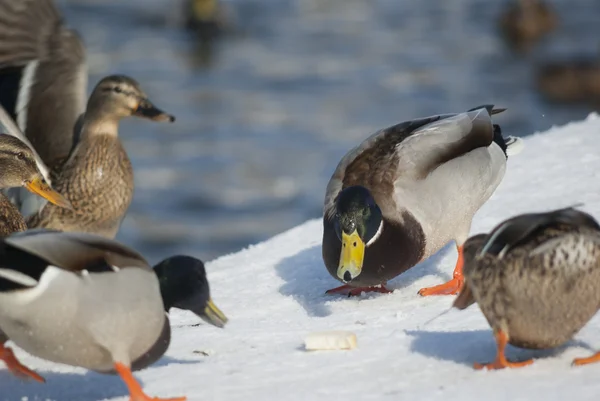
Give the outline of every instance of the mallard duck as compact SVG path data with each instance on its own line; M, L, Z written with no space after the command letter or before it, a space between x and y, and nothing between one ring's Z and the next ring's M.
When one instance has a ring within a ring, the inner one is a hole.
M185 0L184 12L186 16L186 27L196 32L202 40L211 40L220 35L227 26L227 12L220 0Z
M58 208L50 204L45 205L41 211L30 216L27 221L28 228L42 228L93 233L111 238L115 236L132 199L134 182L132 168L126 152L118 138L118 123L120 119L132 115L159 121L174 121L173 117L156 108L148 99L135 80L125 76L110 76L101 80L92 92L86 112L83 117L81 131L76 145L54 181L54 188L66 197L73 206L72 210Z
M70 203L61 195L49 186L37 166L32 150L24 143L15 137L7 134L0 134L0 188L23 187L36 194L63 208L71 208ZM17 208L9 200L6 196L0 193L0 236L6 236L14 232L23 231L27 229L25 221Z
M507 10L502 14L499 20L499 27L501 32L509 45L519 51L528 51L532 45L545 35L555 29L558 23L558 19L553 9L543 0L515 0L509 5Z
M543 64L536 69L536 84L539 91L545 98L551 101L568 103L587 102L594 104L600 103L600 60L592 58L578 58L562 62L556 61Z
M495 369L520 367L532 364L532 360L509 362L505 356L504 349L507 344L530 349L544 349L557 347L567 342L594 316L600 306L600 226L591 215L571 208L547 212L518 215L499 224L488 234L479 234L468 239L464 246L464 265L465 285L452 306L462 310L476 302L492 328L497 344L497 355L494 362L483 364L476 363L475 368ZM600 352L591 357L576 359L573 364L580 365L600 361Z
M141 255L115 241L91 234L62 232L43 230L30 230L0 239L0 335L4 340L0 346L0 357L14 374L44 381L41 376L19 363L12 351L3 344L8 339L27 352L40 358L59 363L81 367L101 373L118 374L128 387L132 401L160 400L146 396L131 373L149 366L160 358L167 349L170 341L170 327L167 312L171 307L189 309L217 327L222 327L228 320L211 300L203 264L195 258L180 256L167 259L152 269ZM184 401L185 397L171 399Z
M420 295L456 294L462 284L462 245L468 236L473 216L492 194L503 178L508 155L517 153L523 142L517 138L502 136L500 126L492 123L492 115L505 111L486 104L463 113L439 115L404 122L377 132L346 154L339 163L327 186L324 208L322 254L326 268L333 277L346 284L327 292L357 295L364 291L389 292L385 286L386 282L431 256L453 239L457 244L458 256L453 278L445 284L419 290Z
M97 84L86 104L85 97L87 78L84 46L76 33L64 26L52 0L0 0L0 67L4 67L2 86L8 88L0 98L0 102L14 118L39 155L52 171L52 185L72 203L73 210L61 209L47 203L41 211L21 208L22 213L31 216L27 223L29 228L43 228L94 233L111 238L115 236L131 201L134 182L130 161L118 137L118 126L121 119L130 116L144 117L156 121L174 121L174 117L155 107L134 79L120 75L107 76Z

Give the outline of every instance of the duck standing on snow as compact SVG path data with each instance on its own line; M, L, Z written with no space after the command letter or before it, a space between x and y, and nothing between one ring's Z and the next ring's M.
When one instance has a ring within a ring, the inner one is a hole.
M453 305L459 309L464 309L476 302L492 328L498 347L496 361L486 364L475 363L475 368L495 369L520 367L532 364L532 360L520 362L508 362L503 351L507 344L530 349L545 349L557 347L567 342L594 316L600 307L600 226L591 215L570 208L543 213L518 215L501 223L488 234L479 234L468 239L464 247L464 265L465 285ZM574 359L574 365L581 365L600 361L600 352L589 358Z
M166 351L170 342L170 326L166 312L172 307L190 310L217 327L223 327L228 320L211 300L209 287L202 262L190 257L178 256L167 259L152 269L140 254L114 241L90 234L61 232L42 230L32 230L0 239L0 357L14 374L44 382L43 378L19 363L10 349L2 345L9 339L22 349L42 359L84 368L102 373L118 374L128 387L132 401L161 401L145 395L131 372L145 368L160 358ZM186 400L182 397L170 400Z
M0 134L0 188L24 187L31 192L40 196L61 207L70 208L70 203L61 195L50 187L39 170L32 149L16 137L5 134ZM0 193L0 236L4 237L14 232L25 231L27 227L23 218L19 211L9 200L5 195Z
M47 203L38 214L39 203L29 207L23 205L27 200L19 200L23 214L31 215L27 223L29 228L41 228L94 233L113 239L132 200L134 180L130 160L118 137L118 126L122 118L136 116L158 121L175 121L173 117L155 107L134 79L119 75L107 76L97 84L86 104L87 71L84 46L76 33L65 27L52 0L0 0L0 101L45 163L52 171L51 185L71 202L74 210L66 210Z
M322 254L327 269L332 276L346 285L327 291L355 295L364 291L391 292L385 288L386 282L434 254L452 239L457 243L458 257L452 280L444 284L419 290L420 295L456 294L462 285L462 245L468 236L473 216L492 194L504 176L507 155L517 153L523 141L512 137L504 138L498 125L492 123L491 115L505 111L488 105L475 108L464 113L440 115L405 122L377 132L351 151L340 161L327 187L324 208Z

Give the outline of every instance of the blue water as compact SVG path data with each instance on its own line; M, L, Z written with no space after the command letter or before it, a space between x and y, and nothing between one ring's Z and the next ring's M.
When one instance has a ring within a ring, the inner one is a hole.
M174 253L189 253L207 260L257 242L321 214L325 186L337 162L347 150L376 130L407 119L439 113L460 111L489 102L509 109L497 118L507 134L522 136L587 116L590 106L565 106L546 104L534 90L534 65L550 58L597 54L598 48L600 1L551 1L561 18L561 26L528 56L513 56L497 35L496 20L505 2L484 0L240 0L223 2L235 16L234 30L216 45L208 60L202 59L197 40L179 24L181 0L64 0L60 2L68 24L80 32L87 46L91 88L105 74L124 73L136 78L158 106L178 117L173 125L131 119L122 124L121 137L134 165L136 185L134 199L118 238L144 252L152 262Z

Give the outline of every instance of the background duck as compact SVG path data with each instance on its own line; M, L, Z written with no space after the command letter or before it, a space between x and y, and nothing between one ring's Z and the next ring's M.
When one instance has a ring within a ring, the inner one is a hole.
M491 116L504 110L485 105L464 113L440 115L404 122L375 133L341 159L327 186L324 207L322 253L326 268L332 276L346 285L327 291L355 295L365 291L390 292L385 287L386 282L434 254L453 239L457 244L458 256L453 279L444 284L419 290L421 295L456 294L462 284L462 246L468 235L474 214L492 194L504 176L508 150L515 154L523 143L515 138L504 138L498 125L492 124Z
M453 305L459 309L464 309L476 302L492 328L498 347L496 361L486 364L475 363L475 368L497 369L530 365L532 361L508 362L503 351L507 343L521 348L542 349L560 346L572 338L594 315L600 306L600 293L597 289L600 284L600 226L592 216L572 208L566 208L543 213L519 215L501 223L488 234L481 234L471 237L464 245L464 272L466 283ZM576 359L573 364L580 365L600 361L600 352L589 358Z
M16 121L17 125L52 172L52 185L72 203L73 210L57 208L49 204L43 205L26 196L14 198L23 214L30 216L27 222L29 228L43 228L94 233L108 237L114 237L129 206L133 192L133 174L129 158L118 137L118 124L122 118L134 115L158 121L175 121L173 117L154 107L136 81L126 76L113 75L102 79L95 88L86 104L87 69L84 46L77 34L64 26L59 13L51 0L30 1L0 0L0 66L1 104Z
M61 195L49 186L37 166L32 150L24 143L13 136L5 134L0 134L0 188L23 187L35 194L40 196L63 208L71 208L70 203ZM6 236L14 232L23 231L27 229L25 221L17 208L5 195L0 193L0 236Z
M501 16L498 23L501 32L509 45L518 51L526 51L544 36L556 28L558 22L558 18L552 7L547 4L544 0L513 0L508 6L506 10Z
M3 344L9 339L22 349L38 357L51 361L81 367L103 373L119 374L128 387L132 401L160 401L144 394L131 372L147 367L162 356L170 344L170 326L166 312L172 307L188 309L198 314L206 321L218 327L223 327L227 319L211 300L209 287L202 262L190 257L178 256L164 260L153 270L141 255L115 241L91 234L54 232L45 230L31 230L0 240L0 325L0 357L15 375L45 381L41 376L19 363L12 351ZM182 397L171 400L186 400Z
M574 59L562 62L556 61L550 62L543 64L536 69L536 85L540 93L547 99L551 101L568 103L583 102L587 102L594 105L600 105L600 62L597 58L584 58Z

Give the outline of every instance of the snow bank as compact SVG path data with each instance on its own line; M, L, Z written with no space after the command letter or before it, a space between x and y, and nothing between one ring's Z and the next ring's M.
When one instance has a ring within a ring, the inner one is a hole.
M155 396L187 395L189 400L445 400L457 398L463 400L564 400L574 396L579 401L597 399L600 389L600 364L577 368L570 367L571 358L588 355L600 346L600 318L593 319L567 347L551 352L534 352L509 348L508 357L539 356L534 365L522 369L491 372L472 370L472 362L493 360L495 353L495 344L488 326L477 307L451 312L425 326L425 322L449 307L454 297L418 297L417 289L442 282L450 277L456 258L455 246L449 245L437 255L389 283L393 294L372 294L353 299L324 295L325 290L338 284L325 270L320 255L321 223L320 219L310 221L260 244L216 260L207 265L214 300L230 318L230 324L222 330L207 325L193 326L198 320L189 313L172 312L173 340L167 355L157 364L137 374L148 394ZM583 209L600 218L600 119L594 113L585 120L525 138L525 151L510 159L505 179L491 199L475 217L472 233L490 229L501 220L521 212L546 210L583 202ZM127 400L126 388L117 377L107 376L44 362L16 350L23 362L43 374L48 381L45 385L22 382L0 370L0 400L55 400L92 401L104 399ZM351 351L306 352L302 348L304 336L313 331L332 329L351 330L358 335L358 349Z

